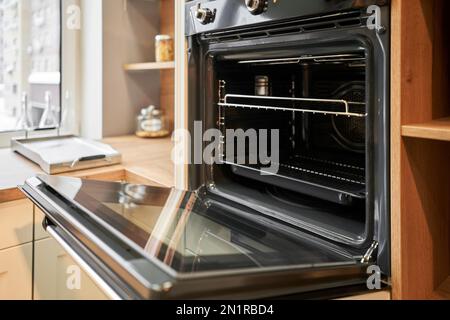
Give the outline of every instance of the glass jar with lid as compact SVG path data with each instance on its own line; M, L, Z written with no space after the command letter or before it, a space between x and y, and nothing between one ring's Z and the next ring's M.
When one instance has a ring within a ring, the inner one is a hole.
M137 125L136 136L143 138L160 138L168 136L170 132L168 128L168 122L166 117L163 111L159 109L152 105L148 107L141 110L141 114L137 118Z
M157 35L155 38L155 46L156 52L155 56L156 58L156 62L170 62L174 60L174 42L172 37L168 35Z

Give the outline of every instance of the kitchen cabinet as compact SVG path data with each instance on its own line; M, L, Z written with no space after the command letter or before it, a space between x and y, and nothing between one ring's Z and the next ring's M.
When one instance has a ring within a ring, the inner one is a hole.
M0 250L31 242L33 235L33 206L31 202L27 200L21 200L3 203L0 203Z
M4 203L0 203L0 300L27 300L32 298L32 253L33 227L33 206L31 202L27 200L19 200Z
M159 72L159 82L160 86L159 99L159 106L165 113L167 117L170 130L173 130L175 125L175 76L177 65L176 61L158 62L146 62L124 64L124 70L135 76L140 73L141 78L145 73L148 77L151 72ZM175 46L177 46L179 36L183 37L184 33L176 33L175 30L176 23L175 18L175 12L180 9L176 6L183 6L185 1L163 0L159 3L160 17L159 26L153 26L153 29L156 28L159 34L170 35L175 41ZM128 14L132 17L132 12L139 10L142 5L138 2L134 3L130 2L128 5ZM114 41L110 41L112 46L117 46L117 35L114 33ZM150 28L147 34L145 33L146 38L152 32ZM180 17L179 22L184 22L184 19ZM116 21L111 22L116 26ZM175 52L179 49L175 47ZM155 55L151 52L150 56ZM129 36L126 40L129 41ZM154 51L153 46L152 51Z
M36 241L34 255L34 300L106 300L108 298L97 286L94 282L64 250L54 239L43 239L45 240Z
M394 299L450 299L450 204L449 200L450 188L450 134L450 105L449 84L450 60L449 35L450 21L446 15L450 8L450 2L443 0L394 0L392 4L392 89L392 117L392 210L392 291Z
M31 300L32 296L32 243L0 251L0 300Z
M35 205L34 212L34 241L42 240L50 237L49 236L43 227L42 223L45 217L44 213L38 208Z

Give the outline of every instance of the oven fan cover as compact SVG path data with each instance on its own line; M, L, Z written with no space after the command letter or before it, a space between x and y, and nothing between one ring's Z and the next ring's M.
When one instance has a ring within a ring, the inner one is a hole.
M366 122L365 118L361 118L353 117L349 118L336 116L332 116L331 120L334 132L332 136L335 141L343 148L350 151L360 153L365 153L365 148ZM365 84L364 82L352 82L344 85L337 89L334 95L335 99L340 99L355 102L359 102L364 103L366 99ZM351 105L351 111L357 113L366 113L365 106L355 105Z

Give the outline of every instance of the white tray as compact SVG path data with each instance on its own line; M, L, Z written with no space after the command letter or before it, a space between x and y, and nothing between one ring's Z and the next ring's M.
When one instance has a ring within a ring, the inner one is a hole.
M18 153L39 165L46 174L55 174L93 168L112 165L121 163L121 154L108 145L99 142L82 139L74 136L61 136L59 137L24 139L16 139L12 140L12 150Z

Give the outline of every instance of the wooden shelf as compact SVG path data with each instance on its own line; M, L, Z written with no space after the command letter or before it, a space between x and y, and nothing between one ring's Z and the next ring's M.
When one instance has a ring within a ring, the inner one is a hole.
M437 293L439 298L448 299L450 299L450 277L445 281L443 283L438 289Z
M134 72L142 71L159 70L164 70L175 69L175 62L171 61L173 62L154 62L142 63L128 64L124 65L124 69L127 71Z
M391 101L392 110L391 125L391 232L392 292L394 300L400 299L413 300L450 298L450 269L449 265L450 249L450 208L449 204L450 184L450 149L447 144L450 140L450 110L449 84L450 48L448 38L450 22L445 13L450 11L450 0L391 0L391 7Z
M450 141L450 118L445 118L436 120L421 124L411 125L402 125L402 137L409 137L427 139L443 141Z

